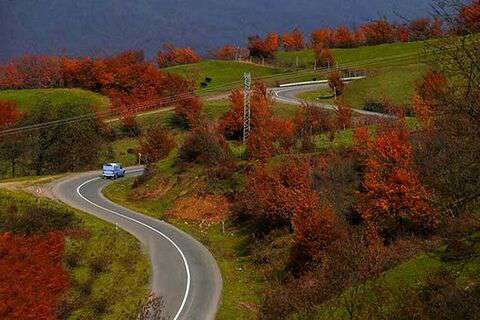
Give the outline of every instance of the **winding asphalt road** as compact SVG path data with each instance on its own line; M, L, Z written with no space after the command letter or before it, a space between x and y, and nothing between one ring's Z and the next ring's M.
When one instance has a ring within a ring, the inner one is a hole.
M302 85L287 87L278 87L270 89L272 96L276 101L290 104L299 105L303 104L305 101L297 97L302 93L317 90L328 87L328 84L321 83L323 84L314 84ZM357 109L353 109L351 110L362 115L380 117L386 118L390 118L393 116L389 115L380 113ZM318 103L312 103L314 106L330 110L335 110L336 108L334 105L317 102Z
M114 224L130 233L140 240L148 250L153 268L152 283L152 290L164 299L167 319L178 320L213 320L218 309L222 287L222 279L217 263L209 251L197 241L182 231L160 220L149 217L120 206L106 199L101 192L110 182L99 178L101 172L91 172L71 176L53 184L50 189L56 198L71 206ZM144 168L136 167L127 169L127 175L139 175Z

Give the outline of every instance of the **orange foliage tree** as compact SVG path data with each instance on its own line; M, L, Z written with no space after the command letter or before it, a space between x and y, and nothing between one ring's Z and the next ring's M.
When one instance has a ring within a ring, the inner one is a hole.
M21 118L22 114L18 109L17 103L13 101L5 100L0 100L0 129L5 127L9 127L15 125L20 118Z
M354 141L358 149L363 149L364 161L364 175L362 183L362 189L358 195L357 209L364 221L376 227L386 239L393 239L401 233L415 232L421 234L426 234L437 226L439 221L438 212L431 207L429 202L432 195L422 184L414 167L413 156L413 149L409 141L409 135L406 124L402 121L394 127L387 127L380 131L375 139L369 138L368 131L354 136L362 139Z
M53 320L58 319L57 312L69 286L68 274L62 269L62 258L64 250L64 239L61 233L53 232L46 235L32 235L26 236L9 233L0 234L0 291L0 318L7 320L29 319L34 320L38 319Z
M342 79L341 77L341 73L337 71L336 71L329 73L328 80L328 84L329 86L335 93L338 96L342 94L345 88L345 84Z
M312 46L314 47L318 45L320 45L323 47L331 48L335 46L335 31L331 29L327 28L322 28L324 29L319 29L312 32L311 37Z
M366 24L361 27L366 39L366 44L373 45L386 43L390 43L395 41L395 26L391 24L386 20L378 20Z
M416 84L416 90L417 94L413 97L415 115L422 121L423 128L428 129L432 124L432 118L438 110L439 99L447 92L447 81L445 76L441 73L434 70L429 70L425 75L421 81Z
M336 112L337 128L339 130L344 130L351 127L352 125L352 117L353 115L351 106L349 105L342 99L337 104L335 112Z
M336 29L335 34L335 46L341 48L350 48L354 46L355 46L355 35L350 30L347 26L340 26Z
M458 21L459 26L457 27L460 33L469 33L476 32L480 31L480 0L474 0L468 5L464 5L460 11Z
M334 132L335 128L335 120L332 112L312 105L305 104L297 109L294 121L295 134L301 143L301 149L304 151L309 151L315 148L313 139L315 135L327 132Z
M157 62L159 67L162 68L182 64L189 64L199 62L201 59L199 55L191 48L177 48L170 44L166 44L163 46L163 50L159 50L157 57Z
M159 124L148 129L140 141L140 146L139 151L144 162L148 164L156 162L162 159L167 157L171 151L175 148L176 144L175 139L169 131Z
M244 95L242 89L236 89L231 92L230 96L231 110L220 120L220 129L224 136L228 139L240 140L243 135L243 124L244 102ZM251 114L252 112L251 125L252 129L259 127L261 122L271 117L271 102L266 87L263 83L257 82L252 86L251 97Z
M219 133L217 127L213 124L206 120L200 119L195 125L195 126L185 139L180 147L178 156L180 161L184 163L197 163L212 166L224 165L231 161L231 152L228 144L223 135Z
M322 44L317 44L319 45L315 45L314 49L315 59L317 66L318 67L323 67L321 68L329 67L333 67L335 62L334 59L332 52L329 48L324 47Z
M296 51L301 50L305 48L305 42L303 32L302 32L297 28L295 28L292 32L288 32L283 34L281 38L283 47L286 51Z
M329 246L340 239L344 236L344 231L340 220L331 207L327 205L319 206L317 199L305 195L302 209L297 212L292 221L295 235L295 244L292 250L292 255L291 259L294 265L301 267L311 261L320 262L322 255Z
M244 192L240 195L235 205L235 212L241 217L247 219L254 224L257 231L264 234L274 229L287 227L293 229L292 218L304 210L312 210L316 205L316 194L312 191L311 172L308 162L290 159L273 168L269 168L265 165L258 165L253 171L248 174Z
M274 54L279 48L279 37L277 33L270 33L263 39L257 35L248 38L248 47L250 54L250 56L258 58L266 58L268 59L273 58Z

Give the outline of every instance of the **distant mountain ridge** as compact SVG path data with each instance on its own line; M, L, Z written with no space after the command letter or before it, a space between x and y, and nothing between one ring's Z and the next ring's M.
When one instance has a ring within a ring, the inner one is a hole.
M55 53L64 52L74 55L104 55L131 48L145 48L150 56L166 41L182 46L188 45L204 53L223 44L232 43L243 45L248 36L254 34L263 34L270 31L283 32L297 26L308 33L318 27L346 24L352 26L383 16L399 20L399 16L411 18L428 15L430 0L274 0L92 0L0 0L0 59L4 60L27 52L34 53Z

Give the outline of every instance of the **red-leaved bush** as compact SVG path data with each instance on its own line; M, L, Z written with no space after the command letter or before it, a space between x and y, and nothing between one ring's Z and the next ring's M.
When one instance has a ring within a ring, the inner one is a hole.
M47 320L58 320L57 311L69 286L68 274L62 269L62 257L64 250L64 239L62 234L58 232L52 232L45 235L15 235L11 233L0 234L0 318L7 320L29 319L34 320L42 319Z
M5 100L0 100L0 128L7 127L14 125L21 118L22 114L18 109L17 103L13 101Z
M432 194L423 186L415 169L413 161L413 149L409 139L409 134L403 122L393 127L388 127L378 130L376 138L370 138L366 129L356 134L356 148L363 149L364 165L364 175L362 183L362 189L358 195L357 209L364 221L377 227L385 238L392 239L403 233L413 232L421 234L426 234L435 228L439 221L439 213L429 205Z
M191 48L177 48L170 44L164 44L164 49L159 51L157 57L157 62L160 68L167 67L182 64L189 64L199 62L201 59L199 55Z

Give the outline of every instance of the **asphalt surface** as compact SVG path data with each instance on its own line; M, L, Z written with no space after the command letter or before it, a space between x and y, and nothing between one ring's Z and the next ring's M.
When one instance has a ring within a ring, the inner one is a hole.
M184 232L160 220L149 217L120 206L108 200L102 195L101 190L111 182L100 178L100 172L89 172L68 177L59 181L50 186L52 194L58 199L71 206L114 224L130 233L140 240L148 251L152 265L152 290L164 299L166 319L179 320L207 320L214 319L219 305L222 287L222 279L217 263L209 251L197 241ZM144 169L137 167L127 169L127 175L138 175Z
M274 100L280 102L297 105L302 105L305 101L297 97L302 93L317 90L328 87L328 84L310 84L308 85L303 85L288 87L283 87L271 88L270 91ZM373 116L386 118L390 118L393 116L385 114L373 112L357 109L352 109L352 111L366 116ZM335 110L336 108L334 105L321 103L319 102L315 103L309 102L315 106L329 110Z

